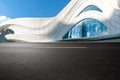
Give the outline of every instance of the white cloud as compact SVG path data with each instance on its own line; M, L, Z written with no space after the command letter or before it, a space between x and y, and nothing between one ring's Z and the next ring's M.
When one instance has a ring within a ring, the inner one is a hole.
M0 16L0 23L1 23L5 21L10 20L10 18L6 16Z

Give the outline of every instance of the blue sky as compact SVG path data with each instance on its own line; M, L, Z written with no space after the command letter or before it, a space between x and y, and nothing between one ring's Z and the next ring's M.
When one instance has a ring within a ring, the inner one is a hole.
M26 17L52 17L57 15L70 1L71 0L0 0L0 16L4 16L3 15L11 18Z

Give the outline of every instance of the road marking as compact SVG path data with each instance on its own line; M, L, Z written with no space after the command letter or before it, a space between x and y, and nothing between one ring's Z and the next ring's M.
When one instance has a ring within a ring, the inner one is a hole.
M70 48L70 49L74 48L72 49L77 48L84 48L82 49L86 48L88 47L81 46L69 47L65 46L61 47L63 46L58 46L50 47L52 46L41 47L43 46L39 47L40 46L36 47L33 48Z

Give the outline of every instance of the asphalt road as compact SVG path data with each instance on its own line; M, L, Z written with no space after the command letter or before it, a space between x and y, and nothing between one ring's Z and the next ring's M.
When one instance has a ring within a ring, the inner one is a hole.
M0 46L0 80L120 80L120 43L72 43L61 42L57 43L30 43L32 44L26 43L1 43Z

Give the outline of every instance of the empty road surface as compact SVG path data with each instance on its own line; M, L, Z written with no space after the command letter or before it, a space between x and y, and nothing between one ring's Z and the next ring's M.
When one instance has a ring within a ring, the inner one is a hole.
M120 43L85 43L61 42L55 43L1 43L0 46L0 80L120 80Z

